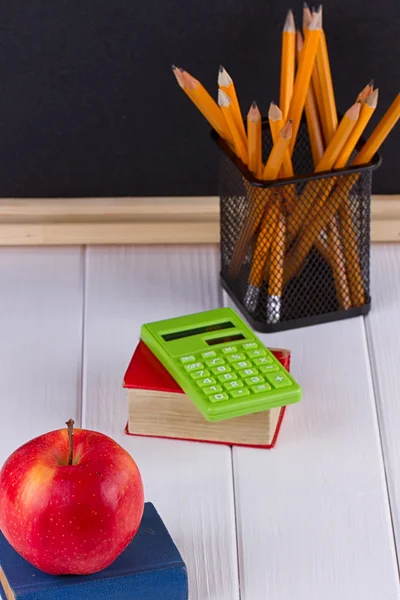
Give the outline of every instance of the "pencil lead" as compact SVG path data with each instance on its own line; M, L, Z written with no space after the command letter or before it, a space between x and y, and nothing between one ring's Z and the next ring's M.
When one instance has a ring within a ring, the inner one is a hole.
M358 119L361 107L361 103L357 102L356 101L346 112L349 119L355 121Z
M313 16L310 9L307 4L308 3L304 3L303 12L303 21L302 25L304 30L308 29L312 20Z
M282 117L282 113L279 107L275 102L271 102L270 105L268 113L268 118L272 120L274 122L279 121Z
M255 109L256 107L257 109L257 105L256 101L253 101L251 105L251 108Z
M372 108L376 108L378 103L379 89L380 88L376 88L370 95L366 100L365 103L366 104L370 107Z
M285 32L289 32L294 33L296 30L294 16L292 10L289 10L284 24L283 31Z
M316 13L313 13L312 19L308 28L310 30L309 31L322 29L322 13L314 12Z
M233 83L232 79L229 75L224 67L220 66L219 70L218 79L218 85L221 87L227 87L232 83Z
M174 72L177 68L176 65L172 64L171 67Z
M371 79L368 85L372 88L374 87L374 79Z
M218 92L218 102L219 106L221 106L226 107L230 105L231 101L231 100L229 97L223 90L219 89Z

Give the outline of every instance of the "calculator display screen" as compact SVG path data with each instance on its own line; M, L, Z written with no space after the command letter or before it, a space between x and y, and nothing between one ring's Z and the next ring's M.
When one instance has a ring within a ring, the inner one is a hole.
M236 341L241 339L245 339L245 336L242 334L234 334L234 335L209 339L205 340L208 345L213 345L220 344L228 342Z
M162 334L162 338L166 341L170 341L185 338L192 336L215 331L234 328L235 326L232 322L226 321L228 322L223 322L194 328L187 330L182 331L178 331L166 334ZM219 343L216 340L215 343Z

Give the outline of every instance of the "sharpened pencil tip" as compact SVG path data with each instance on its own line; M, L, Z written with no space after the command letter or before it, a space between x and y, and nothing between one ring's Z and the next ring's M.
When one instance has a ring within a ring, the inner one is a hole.
M366 104L371 108L376 108L378 103L379 89L380 88L376 88L370 95L366 100L365 103Z
M257 109L257 105L256 101L253 101L251 105L251 108L255 109L256 107Z
M172 70L176 70L177 69L176 65L172 64L171 63L171 68Z
M218 79L218 85L221 87L227 87L232 83L233 83L232 79L225 69L221 64L219 68Z
M226 107L230 106L231 100L229 97L223 90L219 89L218 92L218 102L219 106Z
M309 8L307 2L303 2L303 9L308 9Z
M374 79L371 79L368 85L371 87L374 87Z
M296 30L294 16L292 10L289 10L284 24L283 31L286 32L295 33Z

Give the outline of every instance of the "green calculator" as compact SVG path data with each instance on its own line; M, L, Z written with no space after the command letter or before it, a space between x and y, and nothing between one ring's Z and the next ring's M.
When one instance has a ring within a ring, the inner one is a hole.
M141 327L141 338L174 378L208 421L216 421L249 414L297 402L301 399L302 393L299 385L273 354L231 308L221 308L184 316L145 324Z

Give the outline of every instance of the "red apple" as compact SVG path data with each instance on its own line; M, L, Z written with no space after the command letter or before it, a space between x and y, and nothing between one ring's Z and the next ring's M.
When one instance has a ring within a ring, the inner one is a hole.
M130 542L138 531L144 508L144 495L141 475L135 462L128 452L108 436L91 430L73 429L73 421L67 422L68 428L52 431L31 440L13 452L4 464L0 473L0 528L8 542L22 557L42 571L52 574L87 574L97 572L111 564Z

